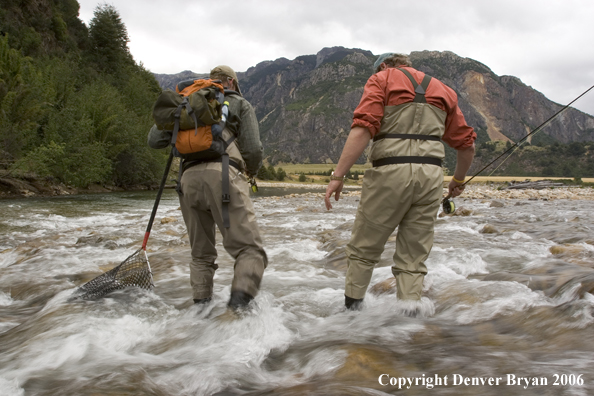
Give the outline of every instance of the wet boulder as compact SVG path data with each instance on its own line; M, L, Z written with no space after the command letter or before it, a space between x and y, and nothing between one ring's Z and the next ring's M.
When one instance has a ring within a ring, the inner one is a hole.
M102 246L110 250L114 250L118 248L118 245L116 241L110 238L105 238L101 236L97 235L91 235L85 236L77 238L76 246L83 246L87 245L94 246Z
M490 207L500 208L505 206L503 202L495 200L490 203Z
M461 207L461 208L456 209L453 214L455 216L471 216L473 213L474 212L470 209Z
M480 233L487 234L499 234L500 232L494 226L487 224L480 230Z
M396 278L392 277L377 283L372 286L369 290L369 292L375 295L380 295L390 293L396 293Z

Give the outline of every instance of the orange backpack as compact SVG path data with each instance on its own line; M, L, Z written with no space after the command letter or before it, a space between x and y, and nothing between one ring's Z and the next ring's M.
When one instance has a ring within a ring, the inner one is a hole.
M156 124L159 129L172 131L172 143L175 149L175 154L185 160L203 160L216 159L222 156L233 138L227 142L223 139L222 134L228 115L228 103L224 98L224 89L219 80L201 79L180 82L176 87L176 92L169 90L162 92L153 106L153 116Z

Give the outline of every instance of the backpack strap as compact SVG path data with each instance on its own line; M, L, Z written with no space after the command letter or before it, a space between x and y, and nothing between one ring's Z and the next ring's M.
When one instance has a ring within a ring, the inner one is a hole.
M243 96L238 92L230 89L225 88L224 90L224 94L225 96L230 94L234 94L239 96Z
M194 121L195 125L195 134L197 134L197 127L199 124L199 122L194 111L191 106L187 97L184 97L182 101L178 106L174 114L175 121L174 122L174 128L172 134L172 138L171 143L174 147L176 142L178 131L179 133L180 121L181 113L184 108L186 109L188 115L192 117Z
M225 228L230 228L229 206L230 200L229 177L229 155L226 151L228 147L234 140L236 136L232 136L228 141L223 140L225 147L225 151L222 156L222 212L223 224ZM222 115L221 122L216 125L221 127L220 135L222 140L222 133L228 117L228 112L229 102L224 99L222 109Z
M408 77L412 84L415 92L415 97L413 101L415 103L426 103L425 93L431 79L431 77L425 74L425 75L420 85L419 85L410 73L406 70L401 68L396 68L405 74Z

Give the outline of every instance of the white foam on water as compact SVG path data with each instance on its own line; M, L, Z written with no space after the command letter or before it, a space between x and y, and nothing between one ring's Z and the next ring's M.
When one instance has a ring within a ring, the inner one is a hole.
M436 232L444 233L461 232L473 235L478 235L480 230L485 225L476 223L474 221L470 220L464 223L458 222L452 222L448 221L442 222L437 222L435 228Z
M508 315L519 312L525 311L531 307L546 305L548 306L552 305L550 300L544 296L543 292L535 292L524 285L516 282L484 281L471 280L464 282L458 282L456 288L460 294L466 293L472 296L473 304L460 303L448 307L438 314L436 317L454 321L459 324L468 324L480 322L488 320L500 315Z
M197 320L190 309L167 331L173 335L178 343L177 348L168 350L159 357L174 364L174 368L158 373L154 379L157 383L175 390L171 393L205 395L214 393L239 382L258 383L270 381L274 376L265 372L260 366L272 350L280 352L289 347L296 334L287 327L286 322L291 320L292 315L282 310L273 297L265 292L258 294L254 310L238 320L224 315L219 318Z
M13 379L9 380L4 378L0 375L0 394L4 396L25 396L25 389L21 388L18 379Z
M0 322L0 334L6 332L15 327L21 324L17 322L5 321L7 322Z
M0 253L0 268L5 268L14 264L23 258L13 249L8 249Z
M278 246L266 247L266 251L270 261L277 260L289 260L288 263L295 260L305 262L309 262L323 259L327 253L327 252L318 249L319 242L311 239L300 239L292 242L284 242Z
M561 305L569 302L574 301L580 298L580 291L582 284L578 282L572 284L566 285L561 289L559 294L552 298L556 305Z
M411 334L424 328L423 324L419 321L410 320L402 315L401 307L393 296L381 296L377 297L367 292L362 310L354 311L345 310L343 305L336 314L330 316L314 318L299 323L298 332L300 337L298 341L300 345L309 345L319 343L339 343L344 342L364 345L369 343L377 345L388 344L405 344L410 338ZM340 300L344 305L344 296Z
M286 220L281 222L275 223L267 225L287 230L295 230L301 232L307 232L307 230L323 230L330 229L334 228L334 225L328 222L324 221L326 219L306 219L294 217L284 219Z
M509 237L513 240L528 240L532 239L532 237L522 232L516 231Z
M324 269L315 267L307 264L294 264L289 267L286 264L282 269L278 266L270 267L265 270L265 278L286 284L288 281L288 284L294 283L299 284L305 282L317 284L322 284L326 281L327 277L323 275L326 271Z
M7 353L11 363L10 368L6 367L0 372L5 377L25 381L29 378L43 375L54 370L61 372L63 377L76 381L78 377L91 377L103 372L109 372L120 365L133 364L147 364L146 357L139 351L146 340L154 340L166 322L168 314L161 310L156 317L150 314L151 309L138 315L121 314L117 306L115 311L105 310L105 306L114 305L108 298L94 305L99 308L103 305L104 314L94 315L81 310L78 305L70 315L64 309L64 301L71 295L67 290L51 300L37 316L45 323L38 332L21 345ZM132 304L145 310L153 297L140 298ZM124 309L134 311L133 307L128 306Z
M433 301L427 297L423 297L419 300L398 300L394 294L387 293L377 297L376 299L371 300L372 302L377 301L382 310L386 310L393 313L398 316L402 316L402 317L411 315L417 318L426 318L434 316L435 312L435 306Z
M8 306L12 304L13 302L13 300L10 295L0 291L0 306Z
M435 277L440 277L445 280L465 278L470 275L475 274L487 274L487 264L478 253L459 248L449 248L445 249L437 247L434 247L426 263L429 272L427 273Z

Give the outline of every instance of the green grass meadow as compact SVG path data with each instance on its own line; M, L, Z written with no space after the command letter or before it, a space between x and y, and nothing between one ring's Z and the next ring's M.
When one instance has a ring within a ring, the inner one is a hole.
M294 182L299 183L298 178L302 172L306 177L305 183L327 184L329 181L329 176L319 174L336 168L336 164L286 164L280 163L275 166L276 169L281 168L287 173L287 177L284 182ZM478 176L470 183L504 183L512 181L523 181L528 179L533 181L542 180L572 180L572 178L562 177L539 177L517 176ZM364 172L372 166L369 162L365 164L355 164L350 170L352 173L358 171L360 175L358 180L354 180L348 179L346 185L361 185ZM582 182L589 186L594 182L594 178L583 178ZM444 182L450 182L451 176L444 176ZM470 177L470 174L466 179L467 181Z

